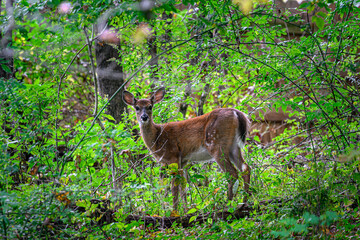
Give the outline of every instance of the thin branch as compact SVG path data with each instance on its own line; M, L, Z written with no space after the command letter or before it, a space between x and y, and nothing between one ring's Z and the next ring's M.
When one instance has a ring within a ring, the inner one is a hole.
M98 110L98 84L97 79L95 66L94 62L94 58L92 52L92 44L89 39L86 28L85 26L83 29L85 35L88 48L88 52L91 64L92 70L92 75L94 83L94 89L95 103L93 116L95 116Z

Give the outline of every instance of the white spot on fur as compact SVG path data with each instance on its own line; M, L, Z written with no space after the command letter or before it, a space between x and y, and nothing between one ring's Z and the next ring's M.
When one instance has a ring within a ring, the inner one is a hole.
M244 172L248 170L246 165L244 164L242 164L242 170L241 168L242 172Z

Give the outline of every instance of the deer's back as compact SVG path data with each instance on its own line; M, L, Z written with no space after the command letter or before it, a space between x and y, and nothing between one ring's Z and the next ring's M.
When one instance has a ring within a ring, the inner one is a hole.
M167 164L176 162L180 159L187 161L211 161L212 157L207 150L211 144L223 144L227 141L231 143L236 140L236 138L239 134L239 128L247 129L247 126L241 126L247 124L247 118L243 113L235 109L229 108L217 109L209 113L193 118L177 122L173 122L157 125L158 133L156 148L152 150L156 158L161 162Z

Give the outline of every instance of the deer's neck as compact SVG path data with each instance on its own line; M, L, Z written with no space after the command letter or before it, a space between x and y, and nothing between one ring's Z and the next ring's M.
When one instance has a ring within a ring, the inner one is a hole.
M144 124L140 125L140 127L141 135L146 145L150 150L154 150L155 143L157 139L161 128L160 125L155 124L153 121L152 121L147 124Z

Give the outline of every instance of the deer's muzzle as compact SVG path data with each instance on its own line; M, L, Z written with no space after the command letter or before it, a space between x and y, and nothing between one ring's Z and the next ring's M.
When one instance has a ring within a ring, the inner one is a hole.
M148 121L149 117L147 114L143 114L141 117L141 120L144 122Z

